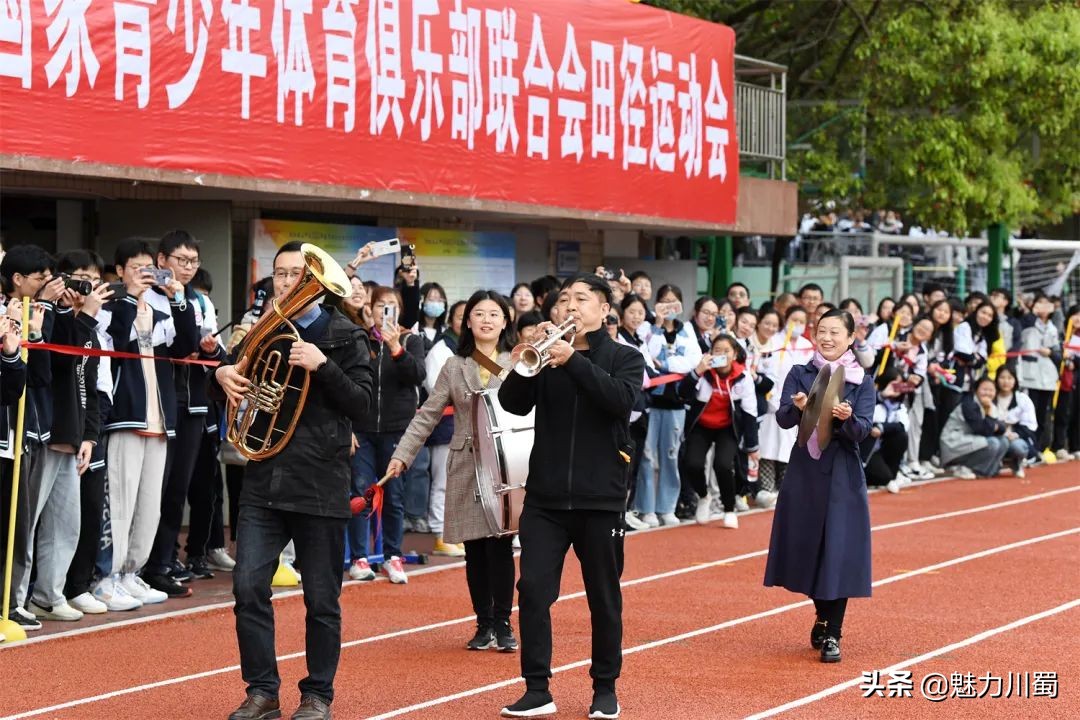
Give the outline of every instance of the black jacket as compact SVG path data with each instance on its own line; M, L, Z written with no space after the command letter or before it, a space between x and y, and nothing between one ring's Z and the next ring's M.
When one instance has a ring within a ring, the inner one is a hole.
M4 354L0 355L0 450L8 451L8 434L16 415L18 401L22 394L26 383L26 366L18 352L12 356Z
M416 334L410 333L401 337L404 351L395 358L381 341L370 353L374 374L372 412L359 419L355 427L356 432L374 433L379 432L403 432L416 414L419 398L419 391L426 377L424 343L422 338Z
M264 461L250 462L246 466L240 504L327 517L350 518L349 491L351 476L350 454L353 422L359 422L369 414L372 400L372 370L369 359L369 345L366 333L337 310L332 309L322 337L309 339L327 356L327 362L311 375L308 395L292 438L280 453ZM211 399L225 403L225 396L213 373L208 373L207 393Z
M564 366L546 369L531 379L512 372L500 387L498 396L503 409L515 415L525 415L535 408L534 443L530 457L525 503L531 506L563 510L586 509L624 512L626 504L630 461L634 448L628 430L629 415L640 390L644 369L644 359L639 350L612 341L605 327L588 334L589 350L575 352Z
M98 443L100 420L98 412L98 398L96 390L98 358L48 352L52 380L48 386L33 388L41 429L47 432L49 443L70 445L77 449L83 441ZM95 319L81 312L77 313L71 308L57 308L50 342L61 345L95 349L100 347L97 337Z

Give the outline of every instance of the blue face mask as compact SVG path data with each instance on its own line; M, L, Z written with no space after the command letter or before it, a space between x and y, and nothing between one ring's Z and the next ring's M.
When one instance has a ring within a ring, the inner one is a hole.
M422 308L425 315L431 318L438 318L445 312L446 306L444 302L434 301L424 301Z

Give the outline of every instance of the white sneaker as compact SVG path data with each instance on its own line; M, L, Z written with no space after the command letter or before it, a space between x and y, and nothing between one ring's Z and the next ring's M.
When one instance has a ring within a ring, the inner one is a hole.
M624 523L630 528L634 530L642 530L646 529L650 526L639 518L638 518L636 514L631 511L627 511L625 514Z
M675 526L679 525L681 521L679 519L674 513L661 514L660 519L665 526Z
M211 569L226 572L232 572L237 562L230 556L225 548L216 548L209 551L207 558L207 563Z
M82 619L84 615L81 611L70 606L66 600L50 607L43 605L32 599L31 603L34 613L38 618L53 621L74 622Z
M704 497L698 497L695 514L695 519L698 524L707 524L710 520L711 510L710 505L711 499L708 494Z
M953 475L955 477L959 479L976 479L976 474L971 469L964 466L951 466L949 469Z
M392 556L388 561L383 563L382 569L384 573L389 579L392 584L407 584L408 578L403 568L403 560L398 556Z
M642 517L642 521L650 528L655 528L660 526L660 521L656 513L647 513Z
M350 579L358 581L367 581L374 580L376 575L365 558L361 558L354 561L350 567L348 572Z
M768 509L769 508L773 508L776 504L778 493L771 492L766 490L760 490L755 496L755 504L759 507Z
M164 602L169 598L164 592L152 588L139 577L133 573L126 573L122 576L120 584L131 596L140 601L143 605L156 604Z
M1063 449L1058 449L1055 454L1057 460L1063 462L1067 461L1071 459L1071 455L1067 450Z
M745 512L749 511L749 505L745 496L741 495L736 495L735 504L735 512Z
M1022 479L1026 477L1026 473L1024 468L1021 463L1016 469L1013 476L1019 479Z
M897 478L889 481L885 487L888 492L892 494L899 494L901 485Z
M120 580L119 573L106 577L99 581L93 592L94 598L103 603L109 611L127 611L142 608L142 602L127 592Z
M108 609L105 603L98 600L89 592L85 592L68 601L69 605L85 614L102 614L106 613Z
M733 512L728 513L724 513L722 521L725 528L732 529L738 529L739 525L738 516Z

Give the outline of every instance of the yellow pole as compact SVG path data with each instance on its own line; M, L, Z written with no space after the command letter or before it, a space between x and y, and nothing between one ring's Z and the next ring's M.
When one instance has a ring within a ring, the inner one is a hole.
M26 396L25 384L18 403L16 426L13 438L14 452L11 497L3 591L3 604L0 610L0 632L9 643L25 640L26 634L23 628L9 618L13 557L23 444L24 419ZM30 298L22 297L22 342L20 348L20 355L24 365L28 359L28 351L25 344L28 338L30 319Z
M875 377L879 377L885 370L890 353L892 344L898 331L900 318L894 309L894 319L887 343L884 349L883 356Z

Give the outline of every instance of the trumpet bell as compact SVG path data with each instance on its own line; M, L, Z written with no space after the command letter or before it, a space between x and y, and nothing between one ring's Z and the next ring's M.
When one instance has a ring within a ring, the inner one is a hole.
M799 447L805 447L816 428L818 446L822 451L828 446L832 439L833 410L842 401L845 379L844 371L840 370L833 372L829 364L821 368L810 389L799 426L798 443Z

